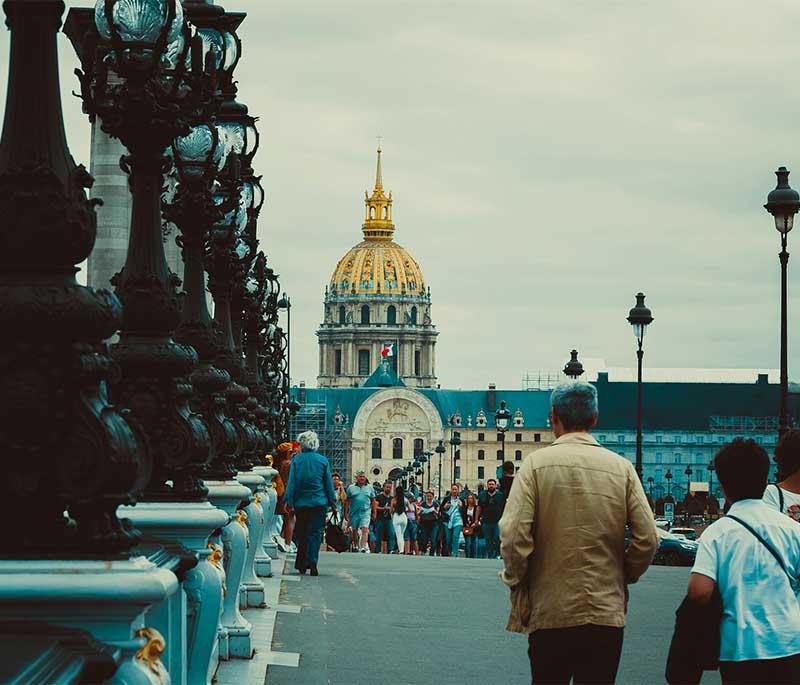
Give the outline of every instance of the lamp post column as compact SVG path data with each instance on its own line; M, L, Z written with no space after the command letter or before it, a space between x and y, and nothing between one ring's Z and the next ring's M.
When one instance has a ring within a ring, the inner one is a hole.
M789 429L788 408L788 346L787 323L787 271L789 256L787 249L787 233L783 232L781 236L781 250L779 257L781 268L781 314L780 337L780 398L779 421L779 437L783 436Z

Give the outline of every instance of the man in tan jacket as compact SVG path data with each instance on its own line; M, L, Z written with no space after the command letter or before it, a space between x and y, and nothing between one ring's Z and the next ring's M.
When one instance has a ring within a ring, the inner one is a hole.
M596 387L585 383L570 383L554 388L551 398L551 422L556 439L552 445L535 452L525 460L515 480L500 524L501 552L505 567L501 579L511 588L511 610L507 630L529 634L529 653L533 683L604 683L613 683L618 669L628 597L627 584L636 582L648 567L659 543L653 516L640 481L631 463L603 447L588 433L599 418ZM626 523L629 527L630 544L626 547Z

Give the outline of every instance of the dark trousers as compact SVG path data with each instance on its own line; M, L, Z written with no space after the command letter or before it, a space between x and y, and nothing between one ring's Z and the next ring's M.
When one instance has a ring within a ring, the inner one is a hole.
M426 547L430 542L430 550L429 555L434 557L438 536L438 522L426 522L424 521L419 523L418 533L419 548L421 553L425 552Z
M310 507L295 509L296 519L293 539L297 547L297 553L294 567L299 570L305 570L318 564L319 552L322 543L323 531L325 524L325 507Z
M618 668L623 641L624 628L590 625L566 628L537 630L529 635L529 656L531 664L532 684L567 684L571 681L576 684L607 684L614 683Z
M800 654L788 657L768 660L756 660L737 662L720 662L720 668L721 678L724 685L767 684L790 684L800 683Z

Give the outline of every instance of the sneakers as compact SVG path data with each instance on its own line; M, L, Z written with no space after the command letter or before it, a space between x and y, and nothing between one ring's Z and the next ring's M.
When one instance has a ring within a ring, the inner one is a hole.
M368 552L368 549L363 547L359 548L359 550L360 553L364 553Z

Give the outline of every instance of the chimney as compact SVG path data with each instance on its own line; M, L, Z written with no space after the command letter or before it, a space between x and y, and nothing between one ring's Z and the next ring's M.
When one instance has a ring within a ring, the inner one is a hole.
M488 387L487 398L488 410L491 414L497 410L496 387L496 383L490 383Z
M599 372L598 371L596 384L600 384L602 383L604 384L609 383L609 373L607 372Z
M769 381L768 380L768 374L758 374L757 380L757 384L760 385L767 385Z

